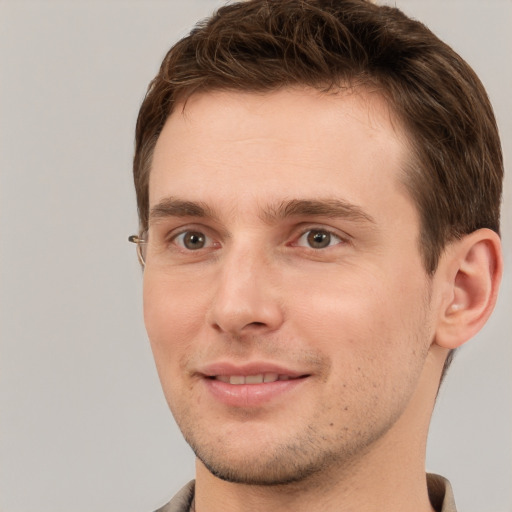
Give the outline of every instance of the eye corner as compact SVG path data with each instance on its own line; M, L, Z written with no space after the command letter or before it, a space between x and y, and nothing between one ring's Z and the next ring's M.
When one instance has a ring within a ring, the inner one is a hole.
M290 244L290 245L316 251L327 249L341 245L347 245L350 241L350 237L325 227L309 227L302 231L295 241Z
M204 249L212 249L220 246L219 242L218 242L204 230L193 228L186 228L188 229L183 229L170 237L170 242L173 243L182 250L193 252L200 251Z

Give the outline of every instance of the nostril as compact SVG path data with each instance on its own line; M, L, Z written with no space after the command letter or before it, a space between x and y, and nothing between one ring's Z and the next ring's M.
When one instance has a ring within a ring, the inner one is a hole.
M206 319L209 325L218 333L229 333L236 336L239 336L245 333L262 333L266 331L274 331L279 328L284 320L281 307L277 300L270 298L257 296L251 293L250 296L244 297L237 293L235 297L233 293L228 294L221 291L214 299Z

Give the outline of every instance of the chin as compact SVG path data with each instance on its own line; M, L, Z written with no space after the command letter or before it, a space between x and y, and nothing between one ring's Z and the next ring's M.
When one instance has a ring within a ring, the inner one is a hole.
M250 443L245 443L241 446L234 443L230 444L225 440L217 446L207 443L197 442L200 440L186 439L196 456L212 475L227 482L249 485L262 486L273 486L288 485L314 479L314 476L330 470L335 466L342 465L350 465L350 457L343 463L344 456L339 453L318 444L317 436L313 435L304 436L297 436L293 443L280 443L274 439L270 442L264 443L257 435L252 438Z
M268 460L252 460L248 457L244 457L243 461L223 460L207 458L196 453L198 458L208 470L211 474L220 479L229 482L240 484L259 486L272 486L287 485L303 481L322 471L323 468L316 464L311 463L307 464L282 458L278 456L272 457Z

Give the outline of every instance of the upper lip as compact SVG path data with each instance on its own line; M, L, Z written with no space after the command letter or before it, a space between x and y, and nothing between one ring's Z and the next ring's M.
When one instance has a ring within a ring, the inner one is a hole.
M216 362L205 365L198 369L197 373L207 377L222 376L249 376L270 373L286 376L293 378L309 375L307 371L302 371L288 368L282 365L270 362L253 362L241 364L237 364L229 362Z

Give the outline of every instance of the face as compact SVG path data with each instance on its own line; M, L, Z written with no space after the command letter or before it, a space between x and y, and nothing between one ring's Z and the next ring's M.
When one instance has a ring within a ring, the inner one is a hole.
M146 325L164 393L183 434L205 466L220 477L232 481L267 484L297 481L322 471L345 467L371 451L392 430L411 404L432 338L429 286L418 247L419 225L417 210L400 183L400 173L408 156L405 140L380 96L362 92L324 94L309 90L288 89L270 93L210 92L190 97L184 109L180 105L169 118L156 145L150 179L150 222L144 283L144 309Z

